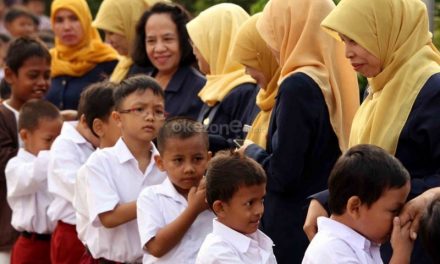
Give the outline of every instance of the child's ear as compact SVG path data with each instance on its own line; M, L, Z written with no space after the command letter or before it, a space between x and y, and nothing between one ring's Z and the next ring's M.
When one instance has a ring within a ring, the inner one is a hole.
M212 157L212 152L210 151L208 151L208 160L209 162Z
M13 85L15 83L15 79L17 74L8 67L5 67L4 72L4 78L9 85Z
M120 113L116 111L112 111L111 117L116 121L117 125L120 129L122 128L121 125L121 118Z
M214 202L212 206L212 209L217 217L220 219L225 218L225 205L222 201L218 200L214 201Z
M362 203L361 199L357 196L353 196L348 199L346 207L346 212L354 219L358 219L360 216L360 214Z
M19 131L19 135L20 137L23 141L27 141L27 140L29 136L29 131L26 129L22 129Z
M93 130L98 136L100 139L104 134L103 127L104 127L103 125L103 121L98 118L96 118L94 119L92 124Z
M163 161L160 155L155 155L154 158L156 164L159 169L159 170L164 171L165 171L165 169L163 165Z

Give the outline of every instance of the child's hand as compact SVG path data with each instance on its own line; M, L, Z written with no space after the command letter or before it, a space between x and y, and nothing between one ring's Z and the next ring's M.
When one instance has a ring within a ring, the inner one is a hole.
M188 208L194 210L195 213L198 214L202 212L207 209L208 209L208 205L206 201L206 182L205 178L203 178L197 187L192 187L189 192L188 195Z
M393 220L393 228L391 236L391 243L393 250L393 255L392 259L399 261L392 263L409 263L414 241L410 238L410 232L411 222L409 221L402 226L401 227L401 222L399 217L395 217Z

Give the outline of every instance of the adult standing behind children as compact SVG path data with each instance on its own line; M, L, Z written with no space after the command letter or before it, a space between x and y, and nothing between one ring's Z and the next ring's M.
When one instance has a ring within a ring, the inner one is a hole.
M144 12L146 10L156 1L150 0L148 4L145 0L131 0L127 2L118 0L104 0L101 4L92 25L97 28L103 30L105 34L105 41L113 47L120 55L118 63L112 73L110 81L118 83L128 76L134 65L131 56L136 36L136 24Z
M353 122L352 132L350 136L350 145L365 143L372 144L382 147L401 161L411 175L411 189L409 198L416 196L431 188L440 186L440 136L438 132L440 128L439 116L440 108L440 54L433 45L428 26L428 16L426 7L421 0L389 0L385 6L381 0L363 0L359 1L345 0L323 21L323 27L330 30L335 37L344 40L346 47L346 56L351 62L355 70L369 78L370 92L357 113ZM419 244L415 242L412 260L417 263L429 263ZM385 263L391 253L389 247L387 252L381 252ZM315 224L308 224L312 231Z
M256 26L257 21L261 16L261 12L253 16L242 25L239 30L233 45L232 58L246 67L246 72L254 78L260 87L256 100L257 105L261 111L256 116L248 133L246 139L250 140L263 148L266 148L270 118L273 109L275 105L275 98L278 93L278 81L281 70L276 59L258 32Z
M103 43L97 30L91 26L92 19L90 11L85 0L54 0L51 6L51 20L52 26L55 36L55 47L50 50L52 56L51 69L51 87L46 98L61 109L77 109L80 95L83 90L89 85L105 78L111 74L117 62L117 52L107 44Z
M240 26L250 17L240 6L229 3L223 3L211 7L199 14L197 17L187 24L187 28L192 41L194 54L196 55L200 70L207 75L207 83L200 92L199 96L204 103L204 105L198 117L198 121L202 122L208 129L208 134L221 136L224 142L227 139L243 138L243 127L249 119L246 114L250 104L252 108L255 104L255 98L258 91L255 81L252 77L246 74L244 67L230 57L230 52L234 39ZM212 141L212 136L210 142L213 151L223 148L221 142ZM223 147L229 147L226 143Z
M299 0L271 0L266 6L261 17L256 24L261 36L279 59L281 70L279 90L269 129L267 149L265 150L255 144L246 147L246 154L261 163L268 174L267 195L265 201L266 208L261 227L274 241L275 246L274 251L279 263L300 263L308 243L302 229L305 216L306 197L327 186L327 179L334 163L347 144L352 118L359 104L359 99L356 75L344 57L343 45L330 37L320 27L321 20L334 8L334 3L330 0L303 1ZM283 221L278 220L283 215Z
M132 57L137 66L133 69L134 73L141 73L139 66L149 68L143 71L154 78L163 87L165 94L165 109L170 116L183 116L196 118L202 107L203 103L197 95L206 82L205 77L193 67L196 62L196 59L193 54L188 34L186 27L186 23L190 20L190 15L181 5L170 3L158 3L151 7L151 9L145 12L139 20L136 29L136 38L134 50Z
M50 77L50 54L43 44L36 40L27 38L19 38L12 42L7 52L5 60L6 65L5 72L5 79L11 87L11 97L0 105L0 210L0 249L0 257L1 263L9 263L9 257L2 258L8 254L18 234L11 226L11 210L6 201L6 184L4 172L7 161L17 154L18 148L22 146L21 139L18 138L18 121L19 111L24 103L31 99L42 99L46 93L49 87Z

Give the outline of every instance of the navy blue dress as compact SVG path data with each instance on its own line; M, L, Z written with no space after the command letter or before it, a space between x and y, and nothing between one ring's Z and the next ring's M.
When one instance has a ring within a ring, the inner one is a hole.
M440 72L430 77L419 93L412 107L411 111L399 137L395 157L400 160L411 176L411 188L408 200L413 198L418 195L431 188L440 186L440 86ZM417 240L414 246L411 263L423 264L432 262L428 259L427 254L423 249L419 240ZM391 257L392 251L389 244L386 244L381 247L381 252L384 263L388 263ZM322 204L326 204L328 199L328 192L322 192L311 197L318 199Z
M190 117L191 118L196 119L203 105L203 104L198 95L199 92L206 83L206 78L192 66L181 66L173 75L165 90L165 111L168 113L169 117L178 116ZM156 73L155 71L148 71L144 74L154 77ZM140 73L138 69L136 73Z
M210 150L214 152L218 151L218 150L230 148L235 146L232 142L233 139L242 139L246 136L243 130L244 125L251 125L258 111L256 104L256 96L258 93L259 89L257 85L253 83L244 83L239 85L223 98L223 100L214 106L203 105L197 120L207 126L210 137Z
M327 107L320 87L307 75L303 73L295 73L284 80L280 86L270 121L266 151L254 143L246 149L246 155L258 161L264 168L268 176L266 197L264 202L265 208L261 229L275 242L274 252L278 263L301 263L303 256L308 245L308 241L302 228L304 223L306 213L307 197L326 187L329 174L333 165L341 153L339 147L337 138L332 128Z
M113 61L103 62L98 64L91 70L83 75L79 77L67 76L68 75L59 76L52 78L51 82L51 86L46 96L46 99L51 102L55 105L61 110L70 109L77 110L79 101L80 95L85 88L94 83L102 81L109 78L115 67L117 63L117 59Z

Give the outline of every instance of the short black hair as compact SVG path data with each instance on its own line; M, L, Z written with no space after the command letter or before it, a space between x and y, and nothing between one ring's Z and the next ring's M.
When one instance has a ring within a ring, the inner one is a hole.
M82 114L84 114L87 125L95 136L98 137L98 136L93 129L93 121L97 118L102 120L107 121L112 112L114 108L113 92L116 85L113 83L108 81L104 81L93 84L89 86L82 92L80 97L78 109L81 109Z
M20 6L12 6L6 13L4 19L5 23L11 23L15 20L20 17L27 17L31 19L35 25L36 26L38 26L40 22L39 21L38 17L33 14L32 12L25 8Z
M40 40L30 37L20 37L11 42L6 54L5 59L5 63L7 67L11 69L16 75L20 67L24 64L26 60L32 57L37 57L46 59L50 65L51 60L51 56L48 50L45 46Z
M186 139L195 136L199 135L204 142L206 147L207 152L209 149L209 142L207 130L205 128L202 123L195 121L195 120L183 117L174 117L169 119L168 119L159 131L157 138L157 144L160 154L163 154L166 148L166 144L167 140L171 138Z
M401 162L381 148L377 146L365 144L361 144L353 147L348 150L338 159L331 172L328 180L329 190L329 206L330 210L333 214L340 215L345 212L346 204L350 197L354 196L358 196L363 204L366 204L368 208L381 197L385 190L403 187L410 179L408 171L402 166Z
M9 43L11 41L11 37L3 33L0 33L0 41L2 44L5 43Z
M48 101L41 99L32 99L23 104L20 110L19 116L18 125L19 130L25 129L31 132L38 128L39 122L44 119L52 120L60 118L61 120L61 116L58 108L54 105Z
M267 180L265 171L257 162L237 152L229 151L219 151L216 155L209 163L206 174L206 196L207 202L210 208L213 209L213 203L218 200L228 203L235 193L243 186L251 186L264 184Z
M440 241L440 198L437 198L430 203L421 218L419 232L424 246L431 258L434 263L440 263L440 253L439 249Z
M128 78L122 81L117 85L113 95L116 110L120 110L121 105L124 99L131 94L135 92L143 92L148 90L152 91L154 95L160 96L161 98L165 99L164 92L161 87L156 81L156 80L148 76L140 74Z
M148 57L146 50L146 40L145 25L150 17L155 14L169 14L172 20L176 25L179 41L181 55L180 66L195 65L196 59L193 53L189 35L185 25L191 20L191 16L187 10L179 4L173 3L167 3L159 2L154 5L141 16L136 26L136 35L132 57L135 64L144 67L151 67L155 68Z

